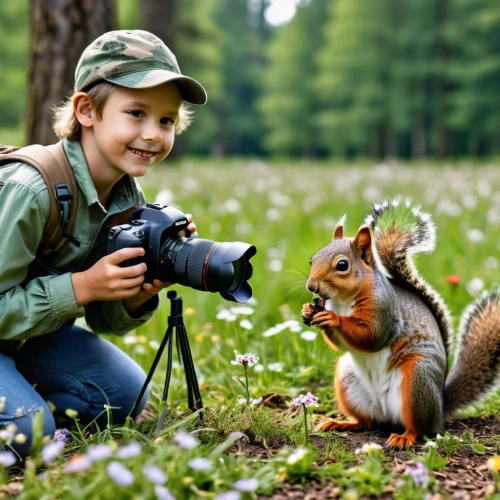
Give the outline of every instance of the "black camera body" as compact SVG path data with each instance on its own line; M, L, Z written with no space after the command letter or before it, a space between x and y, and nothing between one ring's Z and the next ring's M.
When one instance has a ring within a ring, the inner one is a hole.
M145 281L151 283L155 278L164 282L177 283L204 291L219 292L224 299L241 303L248 301L252 294L251 286L247 282L252 274L252 267L249 260L256 252L256 248L252 245L240 242L220 243L195 237L187 238L179 236L179 232L185 229L189 223L185 214L170 206L159 204L149 204L138 208L129 219L128 223L115 226L109 230L107 242L107 253L110 254L123 248L142 247L145 251L144 257L127 261L120 265L128 266L143 262L147 264Z

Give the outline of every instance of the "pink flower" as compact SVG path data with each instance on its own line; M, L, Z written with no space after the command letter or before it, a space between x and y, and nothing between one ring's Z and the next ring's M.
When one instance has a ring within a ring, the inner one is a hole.
M291 411L297 411L303 404L307 408L311 406L319 407L319 399L310 392L305 395L301 394L291 402L289 409Z

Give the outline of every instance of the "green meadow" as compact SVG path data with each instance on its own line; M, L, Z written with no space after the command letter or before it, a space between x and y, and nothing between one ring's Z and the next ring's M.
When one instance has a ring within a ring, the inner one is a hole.
M445 470L452 453L465 447L493 470L490 480L498 479L490 458L496 455L500 436L483 439L471 432L468 437L447 435L436 440L437 447L418 445L415 455L403 453L408 470L398 469L386 454L390 451L368 446L373 440L373 433L359 436L365 451L348 449L341 434L311 435L311 444L305 444L304 421L300 415L294 418L285 410L293 398L310 391L319 398L319 407L310 408L308 425L321 415L338 415L332 388L335 353L328 348L318 332L302 324L300 317L301 306L313 298L305 287L311 255L330 242L337 219L347 214L346 234L353 237L374 203L397 197L409 200L431 214L437 228L437 246L433 253L416 257L417 269L446 300L457 326L462 309L482 291L499 285L500 217L500 180L497 163L381 163L273 162L241 160L192 160L161 164L140 181L148 199L174 206L194 215L200 237L221 242L243 241L257 246L257 255L251 259L253 297L246 305L226 301L219 295L175 285L171 287L183 298L185 321L205 409L203 422L188 410L184 374L175 354L165 425L158 440L154 435L165 378L166 352L155 373L151 397L152 421L138 425L79 428L77 415L71 424L72 438L57 458L44 462L42 450L46 444L40 437L32 460L26 466L23 484L13 471L11 487L18 485L20 498L211 498L222 500L270 495L285 485L335 484L334 497L355 498L388 492L398 498L420 498L427 493L442 492L443 482L433 471ZM148 371L165 332L171 306L163 290L159 310L147 324L121 338L109 337ZM249 407L244 387L245 371L235 360L235 352L256 354L259 363L248 367ZM492 415L500 406L500 400L494 395L480 408L470 409L464 416ZM108 455L84 466L83 460L100 443L111 450ZM180 431L192 433L199 443L191 448L172 443ZM413 466L421 461L430 475L425 481L414 480ZM140 444L140 452L116 459L132 443ZM259 404L261 397L274 393L269 405ZM163 481L157 469L145 469L144 465L157 466L168 478ZM459 275L458 284L447 283L448 276ZM146 471L157 470L156 482ZM67 465L81 463L75 472ZM494 480L488 493L494 493Z

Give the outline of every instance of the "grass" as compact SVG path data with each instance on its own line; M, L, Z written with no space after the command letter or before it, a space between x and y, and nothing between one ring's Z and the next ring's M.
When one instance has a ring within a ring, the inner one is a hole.
M293 418L284 410L291 399L311 390L322 403L314 412L331 415L337 412L332 389L335 354L300 321L301 306L312 298L305 288L311 255L329 242L337 220L347 213L346 235L354 235L374 203L398 196L407 197L432 215L438 230L437 250L430 255L421 255L416 263L422 275L442 294L456 320L479 288L499 286L500 215L500 178L497 165L349 165L332 167L326 163L268 164L262 161L186 160L180 163L161 165L140 181L149 200L165 202L193 214L201 237L221 241L244 241L254 244L259 251L253 259L253 299L244 307L212 294L180 286L173 287L184 299L184 317L206 411L203 423L187 409L186 388L183 369L174 364L169 396L170 412L160 438L154 441L154 425L135 426L130 423L119 428L94 430L92 437L74 435L64 454L39 473L40 458L27 465L20 498L156 498L169 498L163 488L167 488L177 498L215 498L225 492L237 491L232 498L256 498L256 494L269 494L282 482L304 484L331 478L345 498L380 494L399 481L398 498L415 498L440 489L433 477L424 487L386 466L383 452L356 455L346 449L336 433L324 437L320 447L304 443L303 418ZM148 370L167 326L169 302L163 294L160 307L151 321L114 342ZM233 377L244 379L243 367L230 364L235 352L257 354L260 363L248 369L251 400L276 392L277 407L246 406L246 391ZM498 440L486 447L469 434L461 441L446 434L436 452L444 456L466 447L486 454L484 461L498 448ZM100 442L109 447L114 456L94 462L88 470L65 472L67 456L87 456L90 446ZM151 403L157 415L163 407L161 400L165 370L163 361L155 373ZM194 449L181 449L172 440L181 427L194 434L200 442ZM465 415L496 414L500 405L500 398L494 394L482 408L469 410ZM165 484L151 482L143 467L149 464L160 468L169 477ZM117 458L118 452L133 440L141 444L140 455L124 459ZM134 481L126 486L119 483L127 474L119 466L109 469L111 461L119 463L133 475ZM267 450L265 460L248 453L250 443ZM197 470L188 464L194 458L207 458L206 470ZM446 277L460 275L459 285L448 285ZM425 460L427 451L413 461ZM45 444L40 440L38 453Z

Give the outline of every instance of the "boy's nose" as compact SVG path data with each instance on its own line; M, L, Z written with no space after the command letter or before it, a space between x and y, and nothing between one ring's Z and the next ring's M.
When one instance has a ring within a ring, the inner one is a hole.
M153 142L160 142L161 140L161 134L160 127L158 124L154 124L150 123L151 124L146 124L143 128L142 134L142 138L146 141Z

